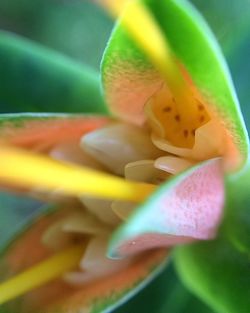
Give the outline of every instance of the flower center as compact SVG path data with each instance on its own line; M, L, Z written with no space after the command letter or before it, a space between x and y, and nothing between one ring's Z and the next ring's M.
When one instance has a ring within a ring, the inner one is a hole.
M180 106L171 93L164 85L160 90L153 95L146 105L146 112L149 118L149 121L154 132L160 136L170 141L174 145L178 147L188 148L192 148L195 142L195 134L197 129L207 123L210 119L209 114L200 100L198 99L188 105L184 105Z

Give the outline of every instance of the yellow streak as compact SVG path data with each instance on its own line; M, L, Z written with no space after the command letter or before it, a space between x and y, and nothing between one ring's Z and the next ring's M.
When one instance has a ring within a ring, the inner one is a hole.
M12 278L5 282L0 285L0 305L8 301L24 294L29 291L46 283L60 276L64 273L76 267L79 263L84 252L84 246L76 245L61 252L38 264L24 272Z
M4 146L0 146L0 182L10 184L14 186L29 188L41 188L49 192L61 192L64 194L74 196L81 196L86 195L96 197L139 202L145 199L149 194L153 192L156 187L152 185L127 181L121 178L64 162L56 161L45 156L33 154L29 152L20 149Z
M195 101L191 91L180 70L177 64L166 36L162 32L154 17L144 4L139 0L106 0L105 5L112 15L117 16L121 15L121 22L136 42L146 54L152 63L161 74L166 81L174 96L176 101L176 105L180 108L184 106L189 108L190 113L185 116L189 122L193 112Z

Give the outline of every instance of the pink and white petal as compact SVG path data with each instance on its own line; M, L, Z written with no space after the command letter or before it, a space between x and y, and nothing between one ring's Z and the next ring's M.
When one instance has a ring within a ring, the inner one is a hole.
M202 163L193 167L181 174L174 177L161 186L144 204L139 207L119 229L115 232L110 243L109 250L109 256L117 258L133 254L143 250L183 243L193 240L205 240L214 238L222 216L224 201L224 183L222 165L221 159L216 158Z

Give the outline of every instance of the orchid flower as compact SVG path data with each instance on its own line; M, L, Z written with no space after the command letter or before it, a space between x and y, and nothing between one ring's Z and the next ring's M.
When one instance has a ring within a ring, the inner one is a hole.
M125 2L105 1L106 5L113 14L122 13L115 27L103 56L101 72L104 95L111 115L67 115L63 114L17 115L1 115L1 128L0 181L2 188L43 200L52 205L5 249L3 260L3 267L8 280L0 285L0 304L22 295L19 301L13 302L13 312L109 312L144 286L166 266L171 252L182 278L190 288L219 312L226 313L246 312L250 305L245 293L232 298L230 289L237 278L238 271L246 271L249 250L248 225L243 218L248 213L241 203L247 200L247 184L249 172L248 159L249 142L239 105L229 73L221 52L210 30L198 12L186 1L174 1L137 0ZM100 100L93 112L106 112ZM225 264L226 276L221 273ZM244 208L237 211L237 206Z

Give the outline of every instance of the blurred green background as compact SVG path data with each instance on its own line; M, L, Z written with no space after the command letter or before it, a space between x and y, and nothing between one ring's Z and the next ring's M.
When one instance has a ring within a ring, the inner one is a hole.
M80 79L93 81L97 79L101 57L113 25L113 21L103 10L87 0L0 0L0 29L12 32L30 39L40 45L58 52L51 56L59 62L66 62L68 67L72 69L72 78L79 74ZM84 94L73 85L74 79L65 79L56 74L56 65L36 80L32 65L27 75L27 60L16 63L15 59L7 58L3 51L6 40L1 41L2 32L0 35L0 112L45 111L58 111L80 112ZM193 2L206 18L216 35L228 62L238 94L247 125L250 125L250 109L248 103L250 96L249 80L250 66L249 58L250 52L250 0L193 0ZM150 286L122 307L114 312L119 313L133 313L137 312L150 313L214 313L188 292L178 279L171 264ZM40 204L13 198L6 194L0 194L1 211L0 218L0 244L3 244L6 239L11 236L11 226L15 220L16 228L21 228L25 220L34 214L34 206L37 211L41 210ZM21 83L14 66L24 72L29 79L26 85ZM101 102L99 92L101 91L97 90L96 102ZM8 209L8 215L4 214L3 207ZM62 93L65 88L68 90L67 94ZM62 60L60 54L64 55ZM17 211L17 201L19 206Z

